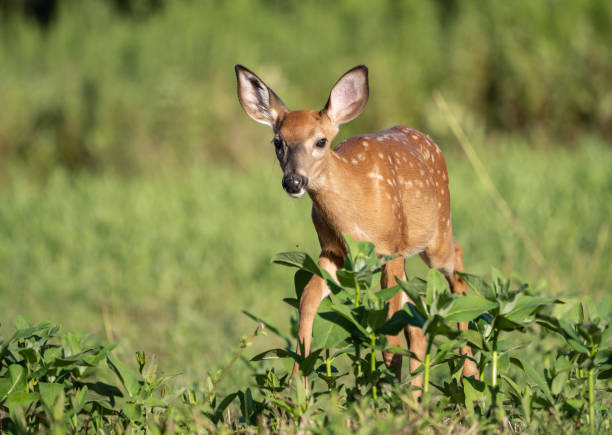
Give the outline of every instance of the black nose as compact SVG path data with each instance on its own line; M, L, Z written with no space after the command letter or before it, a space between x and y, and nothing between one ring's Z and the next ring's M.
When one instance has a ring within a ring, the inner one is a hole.
M304 187L306 182L305 178L300 175L296 174L290 174L284 176L282 181L282 185L285 191L291 194L295 194L301 191L302 188Z

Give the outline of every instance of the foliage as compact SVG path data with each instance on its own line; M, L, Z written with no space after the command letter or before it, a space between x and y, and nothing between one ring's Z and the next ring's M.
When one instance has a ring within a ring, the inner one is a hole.
M296 298L284 301L294 309L305 284L315 274L325 279L333 293L320 306L314 325L315 338L310 356L304 357L293 351L281 330L249 313L260 323L252 337L242 339L239 350L224 372L209 375L205 383L167 391L167 377L157 375L157 365L142 353L137 353L138 371L125 364L111 352L113 345L96 344L84 337L60 333L59 328L47 323L32 326L22 318L16 319L17 330L7 342L0 342L0 416L3 431L126 431L181 432L262 430L290 432L301 430L343 430L368 426L380 430L407 426L444 430L450 420L457 431L520 432L555 427L562 431L602 433L612 429L610 394L612 390L612 298L606 296L597 307L588 297L583 304L571 299L561 300L542 296L539 291L524 283L513 284L493 268L490 281L473 275L463 275L470 285L467 295L453 295L441 273L431 269L426 280L414 278L376 293L373 285L383 265L393 257L378 258L371 243L354 241L347 237L348 256L335 281L304 252L279 253L272 261L299 269L295 274ZM399 383L380 357L383 350L416 357L405 349L388 347L385 335L397 333L409 325L422 328L427 336L427 351L421 368ZM233 364L264 327L287 341L287 347L273 348L253 356L253 384L222 396L216 390ZM480 380L459 377L464 357L458 350L469 342L482 376ZM402 290L412 301L390 318L386 301ZM421 403L413 402L410 379L420 374L425 378ZM306 383L289 377L290 365L282 362L298 362ZM536 343L554 343L544 353L526 352ZM470 330L459 332L453 324L457 321L469 321ZM108 381L111 372L117 379Z
M132 348L157 354L160 365L172 372L184 372L189 379L202 379L214 367L221 367L231 356L226 345L250 328L250 320L239 314L243 307L278 325L288 325L289 313L281 300L293 294L289 270L269 267L268 260L274 252L300 250L315 252L319 244L311 223L309 199L292 200L281 190L279 169L272 164L273 152L266 161L255 161L244 169L215 165L193 165L180 172L166 172L127 179L113 174L72 176L58 169L45 183L36 182L18 167L0 174L0 296L5 320L22 313L26 318L60 323L69 331L87 330L118 342L117 354L131 360ZM552 288L550 293L601 298L612 285L608 266L612 258L610 227L612 184L608 173L612 163L612 153L604 146L588 142L576 149L561 149L552 153L517 143L492 149L479 144L479 151L499 189L545 255L549 267L563 278L563 288ZM486 274L493 263L505 274L542 286L542 270L530 260L529 255L474 178L474 172L460 155L450 152L446 156L449 168L454 238L463 246L466 270L479 275ZM233 369L221 389L245 385L247 372ZM426 268L418 257L408 261L409 276L426 276ZM255 341L254 352L264 351L263 345Z
M22 317L17 317L16 322L17 331L5 342L0 341L0 431L13 433L38 432L49 432L96 433L119 429L124 430L131 426L135 428L144 428L153 425L160 410L167 406L161 390L167 378L156 376L157 366L154 361L148 361L143 353L138 354L139 371L135 372L115 357L111 352L114 345L98 343L87 336L61 332L59 327L46 322L32 325ZM114 382L110 376L112 370L121 382Z
M432 98L432 91L441 90L472 134L486 133L492 147L500 133L528 137L532 143L574 143L580 135L612 137L612 66L610 50L612 7L608 0L535 2L527 0L504 2L417 1L364 3L347 0L331 3L291 1L163 1L157 0L87 2L58 0L52 24L42 33L33 22L16 14L2 15L0 33L0 93L5 108L0 119L0 154L2 162L25 161L34 173L48 174L57 164L71 169L116 170L128 173L140 169L176 166L198 159L244 162L251 155L269 151L263 147L270 135L265 129L247 123L236 99L233 65L241 62L260 74L292 108L321 108L334 81L349 68L362 62L370 66L372 92L369 106L360 119L342 129L345 136L406 123L429 133L447 148L452 142Z

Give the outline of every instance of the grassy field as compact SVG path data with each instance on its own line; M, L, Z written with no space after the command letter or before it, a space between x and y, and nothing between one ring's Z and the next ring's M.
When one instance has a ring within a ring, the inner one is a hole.
M601 299L611 292L612 217L612 59L610 46L612 3L606 0L533 2L529 0L477 2L396 2L237 0L232 2L141 0L84 2L73 0L44 3L0 0L0 248L0 334L4 339L12 333L11 320L21 314L34 323L45 320L119 344L114 354L132 364L136 350L158 355L160 371L172 375L173 393L225 366L255 323L240 311L256 312L289 334L291 310L281 299L294 295L292 271L269 262L277 252L301 250L317 257L317 238L310 219L310 199L292 200L281 190L281 174L270 143L271 132L249 120L238 105L233 65L240 62L258 73L292 109L322 107L335 80L348 69L364 62L370 69L370 101L361 117L343 127L338 139L399 124L411 125L433 136L445 152L451 180L453 228L469 272L486 275L495 266L508 276L528 281L548 295ZM544 259L525 244L514 227L502 214L454 137L435 97L439 91L466 131L499 192ZM251 384L252 367L243 357L219 388L223 394ZM3 360L18 366L0 347L0 431L10 412L4 392L17 373L3 368ZM569 348L536 339L539 329L526 336L538 364ZM35 23L31 15L34 5L58 5L47 26ZM257 338L244 357L284 343L271 335ZM572 380L582 398L585 377L578 356ZM426 267L417 257L407 263L411 275L426 276ZM433 403L429 409L441 431L447 417ZM405 415L389 413L392 429L408 425ZM340 430L347 430L341 415L329 406ZM602 420L610 409L609 401L599 409ZM552 413L536 423L547 429ZM569 396L557 395L557 411ZM459 401L461 413L472 406ZM18 319L22 331L31 326Z
M292 200L281 190L279 170L270 150L270 160L258 161L243 169L211 165L193 166L181 172L153 173L130 179L112 175L71 177L59 169L45 182L29 180L16 167L3 176L0 191L0 300L4 323L19 313L34 321L48 320L64 325L68 330L89 331L118 342L120 354L131 356L137 349L157 354L165 373L184 373L181 382L196 380L225 364L241 336L251 332L255 324L240 312L245 308L281 325L288 325L289 311L280 299L293 295L291 272L269 262L274 253L299 249L317 256L317 239L309 217L310 199ZM524 246L495 207L463 155L452 152L447 155L451 181L454 230L458 241L463 245L466 268L474 274L488 273L491 265L535 283L552 274L559 278L562 286L548 291L563 295L591 295L596 299L609 292L612 282L609 273L612 249L609 239L612 186L609 169L612 165L612 153L608 147L588 142L576 149L535 149L516 143L490 148L479 144L480 155L499 189L546 258L546 271L537 267ZM410 261L412 273L425 276L425 269L418 258ZM247 373L236 369L227 387L243 380Z

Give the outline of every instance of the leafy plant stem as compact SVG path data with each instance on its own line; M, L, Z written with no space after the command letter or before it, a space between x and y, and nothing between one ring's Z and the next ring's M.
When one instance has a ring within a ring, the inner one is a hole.
M326 349L325 352L325 357L326 371L326 375L329 377L331 377L331 364L330 353L329 349Z
M251 336L244 340L238 352L234 356L228 365L226 366L218 380L214 383L213 387L203 400L203 403L208 403L209 399L214 395L217 388L220 383L225 377L229 372L231 368L236 361L241 355L244 351L251 343L254 338L264 329L264 323L260 322Z
M498 360L498 353L497 346L498 332L496 331L493 338L493 342L492 363L492 378L491 383L493 387L496 387L497 383Z
M423 392L426 393L429 391L429 381L430 369L431 355L431 351L432 339L428 340L427 346L424 363L424 375L423 388Z
M589 392L588 390L589 408L589 419L590 433L593 435L595 434L594 415L594 369L593 367L588 370L588 386Z
M376 336L374 332L372 331L370 335L372 351L371 354L371 373L372 377L373 377L376 371L376 359L375 354ZM373 382L372 389L372 395L374 400L378 399L377 398L377 387L375 382Z

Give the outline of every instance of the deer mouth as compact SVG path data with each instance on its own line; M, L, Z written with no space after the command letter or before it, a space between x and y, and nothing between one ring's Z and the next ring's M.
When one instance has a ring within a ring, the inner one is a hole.
M287 191L286 192L290 197L295 198L295 199L300 198L306 193L306 189L302 188L299 191L294 193Z

